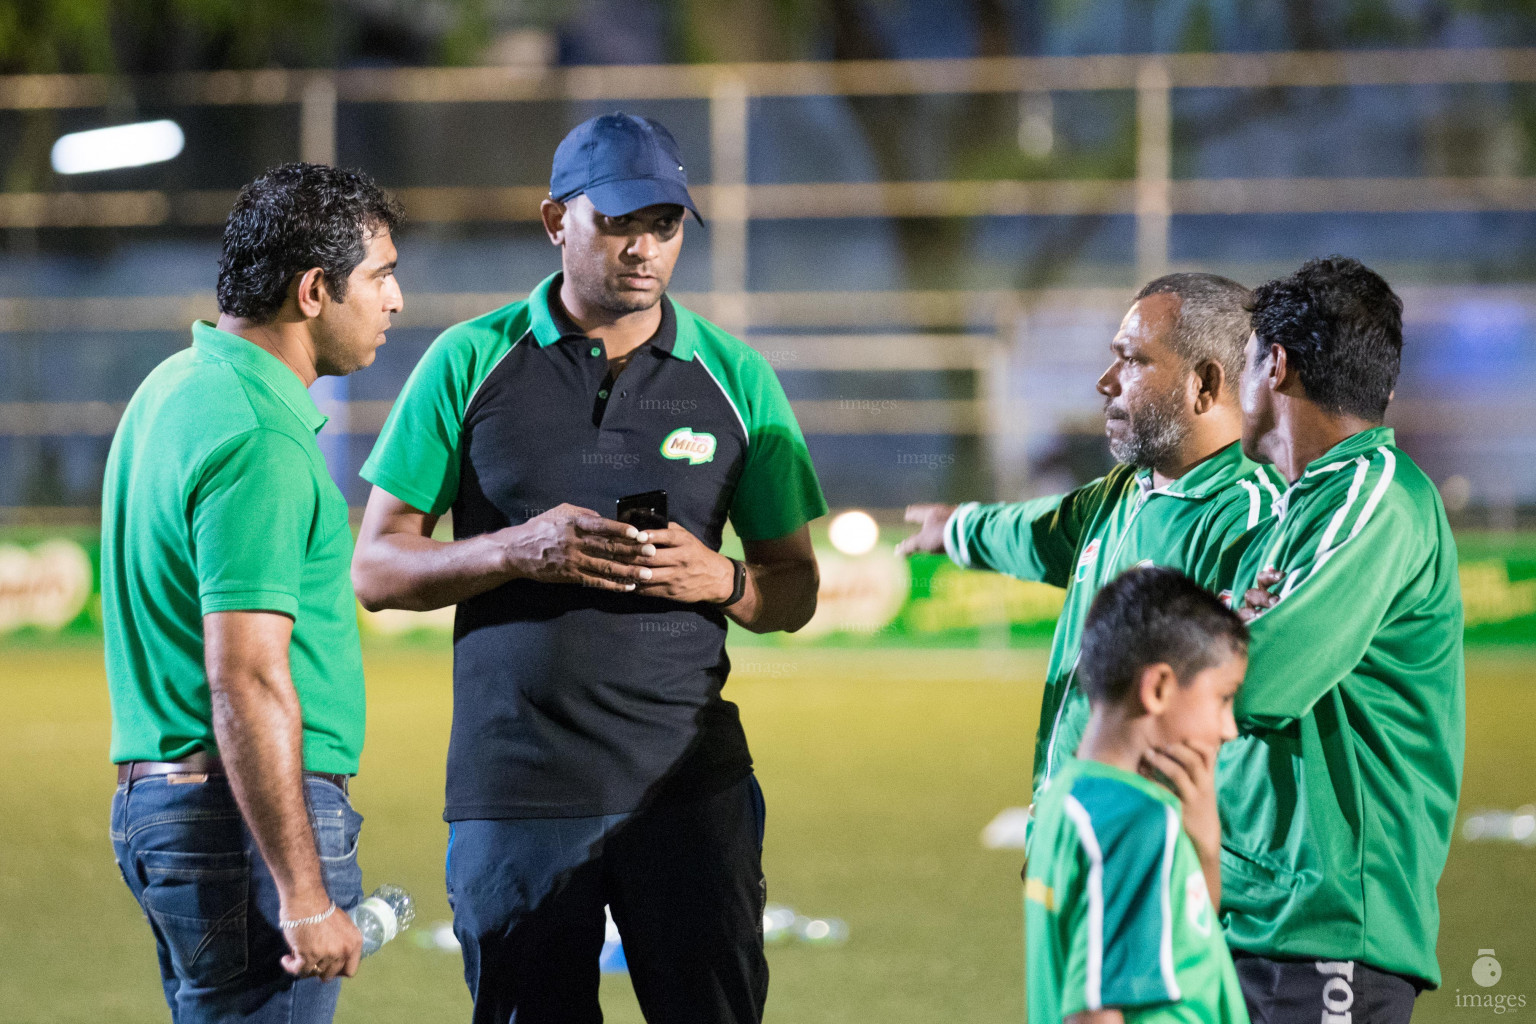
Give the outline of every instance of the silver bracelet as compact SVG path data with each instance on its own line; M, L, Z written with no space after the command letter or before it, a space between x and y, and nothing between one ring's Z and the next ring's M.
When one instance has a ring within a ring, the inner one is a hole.
M338 909L336 903L332 902L327 910L323 912L303 918L288 920L279 920L281 930L291 930L308 925L320 923L329 918Z

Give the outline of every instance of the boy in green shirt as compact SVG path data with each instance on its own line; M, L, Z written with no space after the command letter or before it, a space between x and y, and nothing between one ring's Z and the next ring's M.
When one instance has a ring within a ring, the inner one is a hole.
M1099 590L1084 625L1078 675L1092 708L1082 744L1063 764L1037 801L1034 834L1026 870L1027 988L1030 1021L1112 1024L1129 1021L1249 1024L1236 974L1213 908L1220 901L1219 842L1214 770L1220 744L1237 736L1232 705L1246 668L1247 631L1235 614L1177 570L1155 567L1129 570Z
M1255 1021L1408 1022L1417 992L1441 981L1435 951L1439 920L1436 886L1446 861L1460 791L1465 735L1463 616L1455 546L1437 490L1381 423L1396 384L1402 347L1401 302L1382 278L1352 259L1330 256L1256 290L1242 387L1243 448L1250 457L1271 464L1290 484L1275 514L1224 554L1222 580L1252 624L1252 666L1235 712L1242 736L1221 752L1223 922Z

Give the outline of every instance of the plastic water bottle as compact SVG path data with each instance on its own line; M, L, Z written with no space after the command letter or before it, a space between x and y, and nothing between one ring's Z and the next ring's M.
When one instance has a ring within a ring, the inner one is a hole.
M414 903L409 893L398 886L386 884L381 886L349 912L350 916L362 934L364 942L362 956L369 957L411 924L414 917Z

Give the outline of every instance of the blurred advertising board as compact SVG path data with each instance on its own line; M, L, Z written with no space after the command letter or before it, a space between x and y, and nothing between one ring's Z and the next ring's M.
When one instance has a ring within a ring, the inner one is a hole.
M1536 643L1536 533L1494 533L1468 532L1457 536L1467 642L1516 643Z
M99 535L94 529L32 526L0 530L0 638L32 638L45 639L100 636L101 631L99 577Z
M817 543L822 582L816 616L799 633L759 636L733 629L733 645L1009 647L1048 644L1063 600L1062 590L987 572L962 570L940 556L897 559L887 544L855 557ZM100 637L99 537L93 529L31 526L0 530L0 639L18 642ZM1458 536L1468 643L1536 644L1536 533L1468 533ZM365 639L435 640L452 635L453 609L428 612L358 612Z

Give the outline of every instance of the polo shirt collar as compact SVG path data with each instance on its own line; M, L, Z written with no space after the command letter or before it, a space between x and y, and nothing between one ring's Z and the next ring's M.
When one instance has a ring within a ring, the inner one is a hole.
M1254 470L1257 465L1243 455L1240 441L1234 441L1162 488L1153 489L1151 469L1138 470L1136 480L1144 493L1152 492L1166 494L1174 497L1201 500L1222 490Z
M231 364L241 373L259 380L311 431L318 432L329 419L319 411L308 391L294 372L268 351L249 341L234 334L220 330L212 322L197 320L192 327L194 347L200 351Z
M556 272L539 284L530 295L531 330L535 340L542 349L566 338L588 339L586 334L571 318L557 298L563 279L563 272ZM693 348L691 337L686 330L680 330L679 317L669 296L663 295L661 302L661 322L656 332L647 342L654 348L681 359L691 358Z

